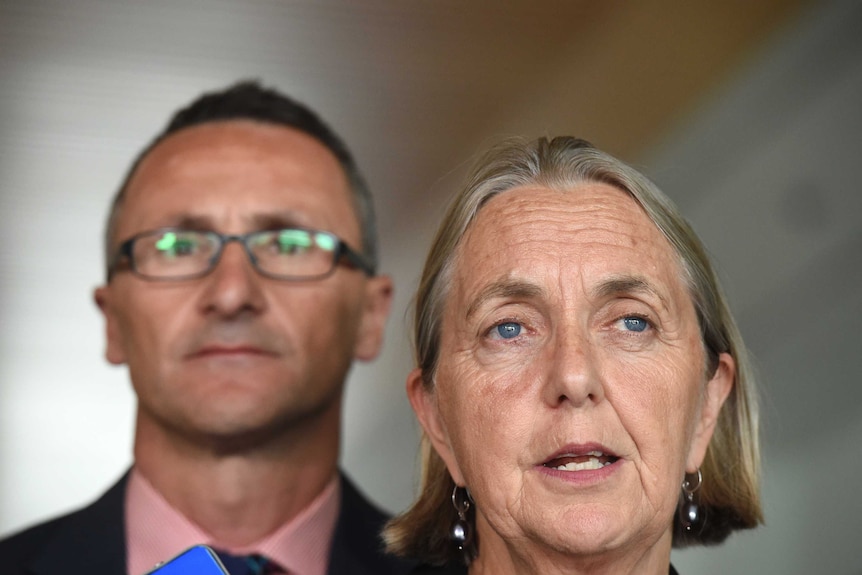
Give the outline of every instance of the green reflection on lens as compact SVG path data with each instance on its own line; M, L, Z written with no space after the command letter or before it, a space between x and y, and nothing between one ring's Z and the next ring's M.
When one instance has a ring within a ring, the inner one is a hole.
M279 244L283 247L290 248L301 247L306 248L311 246L311 238L309 232L302 230L284 230L279 233L278 240Z
M175 247L177 243L177 237L175 233L171 232L166 232L155 244L156 248L163 251L172 251Z
M336 240L332 236L325 234L317 234L315 239L318 247L326 251L333 251L336 246Z

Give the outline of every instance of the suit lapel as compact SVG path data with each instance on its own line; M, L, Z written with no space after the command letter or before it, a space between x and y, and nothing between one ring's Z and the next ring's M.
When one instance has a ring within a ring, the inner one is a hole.
M28 570L35 575L126 575L126 548L124 522L124 503L128 473L93 504L71 515L60 525L43 547L43 552L28 566Z
M362 496L346 475L341 474L340 480L341 490L341 505L330 552L328 575L395 575L409 573L414 564L394 557L385 555L383 551L383 544L380 533L387 519L385 515Z

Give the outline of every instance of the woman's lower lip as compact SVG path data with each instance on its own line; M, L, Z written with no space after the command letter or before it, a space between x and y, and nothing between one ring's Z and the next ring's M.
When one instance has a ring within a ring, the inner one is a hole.
M609 478L616 473L623 463L623 459L617 459L616 461L595 469L589 469L574 471L560 469L543 465L536 466L536 470L545 476L578 485L587 485L599 483Z

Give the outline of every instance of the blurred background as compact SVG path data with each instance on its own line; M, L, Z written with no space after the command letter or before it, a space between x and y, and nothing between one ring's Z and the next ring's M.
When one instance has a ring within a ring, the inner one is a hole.
M674 561L681 573L716 574L861 573L859 477L862 473L862 322L862 199L857 172L862 159L862 4L854 0L518 1L178 0L0 0L0 536L92 501L130 465L134 401L124 368L110 368L103 359L102 324L90 294L103 275L100 240L108 203L133 157L166 122L171 112L203 92L246 78L259 78L317 109L346 139L375 190L382 232L383 268L396 278L397 296L385 350L378 362L357 367L350 377L342 463L370 496L394 512L405 507L415 491L418 432L402 388L412 362L405 315L429 242L449 196L473 155L502 136L576 134L638 166L675 199L709 246L761 374L767 527L732 537L723 547L675 552Z

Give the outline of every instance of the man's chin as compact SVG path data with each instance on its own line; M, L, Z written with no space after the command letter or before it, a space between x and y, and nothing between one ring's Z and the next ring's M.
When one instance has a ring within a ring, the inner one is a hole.
M227 456L245 454L265 449L269 446L283 443L286 439L287 431L269 421L237 420L233 417L218 420L198 423L179 431L186 443L190 444L196 449L207 452L217 456Z
M174 433L180 433L186 442L219 456L226 456L268 449L274 447L282 448L293 442L303 441L316 434L333 419L327 414L336 413L334 421L338 421L338 406L328 402L324 405L298 406L293 409L273 410L273 403L263 404L256 402L247 406L238 401L232 404L210 405L207 414L199 411L189 417L180 419L180 425L168 424Z

